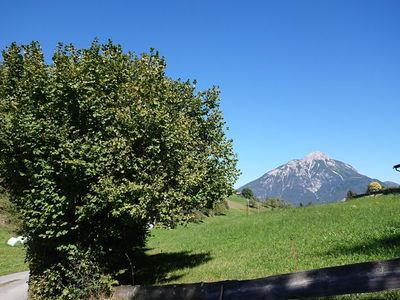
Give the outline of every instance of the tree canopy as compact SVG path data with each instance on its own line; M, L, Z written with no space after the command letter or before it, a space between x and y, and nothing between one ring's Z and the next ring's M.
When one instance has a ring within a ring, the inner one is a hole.
M248 199L254 198L254 194L252 190L249 188L244 188L241 193L243 197L247 198Z
M379 182L375 181L374 181L370 183L369 184L367 188L367 193L376 192L382 190L382 188L383 188Z
M133 250L144 245L149 222L171 227L188 220L192 212L203 207L213 207L233 191L232 187L237 177L236 158L232 149L232 141L226 138L223 117L219 105L219 90L215 87L197 93L193 82L170 79L165 73L166 60L154 51L139 56L123 52L121 46L112 43L100 44L95 40L89 49L78 49L71 45L58 44L50 64L46 64L40 45L36 42L23 46L13 43L3 51L3 60L0 65L0 175L13 203L17 206L23 217L23 233L28 236L27 257L31 273L30 294L40 298L84 298L102 283L108 286L122 269L129 269L128 262Z

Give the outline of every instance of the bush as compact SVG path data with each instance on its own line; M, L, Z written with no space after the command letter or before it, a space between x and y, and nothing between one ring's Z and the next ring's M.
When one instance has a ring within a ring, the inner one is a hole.
M77 251L72 251L69 256L68 261L54 265L47 269L41 275L30 275L29 282L29 299L51 299L51 295L59 295L59 298L70 299L98 299L98 295L108 295L113 285L117 283L110 275L104 275L101 269L99 269L98 265L93 263L96 258L90 257L90 253L83 254Z
M284 201L284 200L277 198L269 198L267 197L264 203L264 206L270 208L288 208L293 206L289 203ZM301 204L300 202L300 206L303 206L302 202Z
M19 232L18 231L21 227L22 223L21 222L21 216L19 215L17 210L14 204L10 202L9 197L5 191L0 187L0 224L2 227L6 227L8 230L12 231L16 231L17 234Z
M390 187L386 187L382 189L383 194L399 193L400 193L400 188L395 186L388 186Z
M228 201L224 200L223 201L216 203L214 208L213 209L214 214L217 215L224 215L229 209Z
M224 200L214 204L216 205L214 206L215 207L210 209L208 208L204 208L200 210L196 210L191 213L189 221L191 222L198 223L202 222L205 217L210 217L218 215L225 215L225 214L229 209L228 201Z
M382 190L382 187L380 183L375 181L373 182L372 182L368 185L367 192L368 193L378 192L378 191Z
M140 57L122 51L121 47L110 42L101 46L96 40L89 49L77 49L71 45L59 45L54 54L52 64L45 64L39 43L21 46L13 44L3 52L3 61L0 65L0 176L10 195L10 201L17 207L23 218L22 231L28 237L27 256L31 274L30 293L32 297L56 299L84 298L95 290L103 290L121 271L131 269L126 257L145 244L148 222L171 227L189 220L192 211L211 208L233 192L232 185L237 177L236 158L232 150L232 142L225 137L223 117L219 107L219 92L216 87L197 94L193 83L170 79L165 75L166 61L153 51ZM90 274L94 280L87 280L78 274ZM98 279L105 279L106 285L97 286Z
M197 223L201 223L206 216L204 212L199 210L196 210L191 213L189 220L189 222Z
M257 208L258 206L258 202L255 198L251 198L250 200L249 198L249 207L253 208Z
M354 199L357 195L357 193L352 191L353 190L349 190L347 193L346 197L346 201L348 201Z

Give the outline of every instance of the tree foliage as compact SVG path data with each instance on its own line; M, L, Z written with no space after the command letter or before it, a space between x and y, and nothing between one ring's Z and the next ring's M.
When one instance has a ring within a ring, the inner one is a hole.
M267 197L264 203L264 206L270 208L289 208L293 206L289 203L279 198L269 197ZM301 208L303 205L301 202L300 204Z
M258 208L259 206L259 202L255 199L257 198L252 197L254 198L250 198L248 201L248 206L252 208Z
M349 190L346 195L346 201L348 201L354 199L357 195L357 193L352 191L353 190Z
M20 46L14 43L3 51L3 60L0 66L0 175L13 203L17 206L23 217L23 233L28 236L27 255L31 273L30 295L40 298L83 298L100 289L107 289L111 279L122 270L129 268L128 259L135 248L145 245L146 224L150 222L172 227L189 219L192 212L204 207L211 208L233 192L232 186L237 177L236 158L232 150L232 141L225 138L223 117L219 107L219 91L216 87L197 93L193 83L174 80L165 75L166 63L155 51L139 56L123 52L121 47L110 42L102 45L95 40L89 49L78 49L71 45L58 45L50 64L46 64L39 43Z
M382 187L380 183L375 181L374 181L369 184L367 189L367 193L376 192L382 190Z
M241 193L242 193L242 196L248 199L254 198L255 197L253 191L249 188L244 188Z

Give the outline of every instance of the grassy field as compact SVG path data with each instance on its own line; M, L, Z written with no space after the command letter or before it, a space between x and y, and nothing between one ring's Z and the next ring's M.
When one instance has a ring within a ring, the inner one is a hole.
M2 228L0 228L0 276L12 273L17 272L28 270L28 266L24 263L25 251L23 246L10 247L6 244L7 240L14 234L10 230Z
M255 209L251 209L248 216L245 208L246 200L236 196L229 198L234 207L226 215L204 219L202 223L194 223L171 230L163 229L152 229L146 256L134 262L137 267L135 271L135 284L162 284L225 280L230 279L248 279L317 268L383 259L388 259L400 256L400 221L398 217L400 209L400 196L389 195L363 198L348 202L302 208L263 210L259 212ZM0 226L0 275L24 270L28 267L23 263L24 251L22 247L12 248L5 244L10 235L9 230ZM367 299L398 299L399 293L375 294ZM368 296L352 296L351 299L363 299ZM139 271L140 267L144 267L144 271Z
M230 201L241 204L244 206L248 205L247 204L247 199L242 196L238 195L233 195L228 198L228 201Z
M3 275L21 271L24 271L28 269L27 265L24 263L25 251L23 246L11 247L6 244L8 239L13 236L16 236L15 232L15 227L13 224L14 220L13 220L8 217L6 212L9 207L9 203L4 195L0 194L0 276Z
M228 198L228 205L231 209L235 210L239 210L250 213L257 213L268 210L270 209L264 207L261 202L257 202L258 206L259 207L249 207L248 209L248 203L247 199L239 195L233 195Z
M149 250L147 252L151 269L148 274L141 274L142 282L154 284L183 283L232 279L249 279L284 273L345 264L398 257L400 253L400 221L398 217L400 209L400 197L390 195L363 198L349 202L292 209L275 210L258 213L253 211L248 217L243 210L231 210L227 215L205 219L203 223L193 224L171 230L154 229L148 243Z

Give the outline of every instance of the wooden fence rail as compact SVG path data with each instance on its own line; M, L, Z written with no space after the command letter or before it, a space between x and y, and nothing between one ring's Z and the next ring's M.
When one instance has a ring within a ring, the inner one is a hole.
M137 300L205 300L225 300L266 299L270 300L281 299L296 299L306 297L320 297L356 293L362 293L396 289L400 288L400 259L392 259L394 260L379 261L332 267L268 277L254 280L232 281L225 281L209 283L203 283L157 286L119 286L114 295L116 299Z

